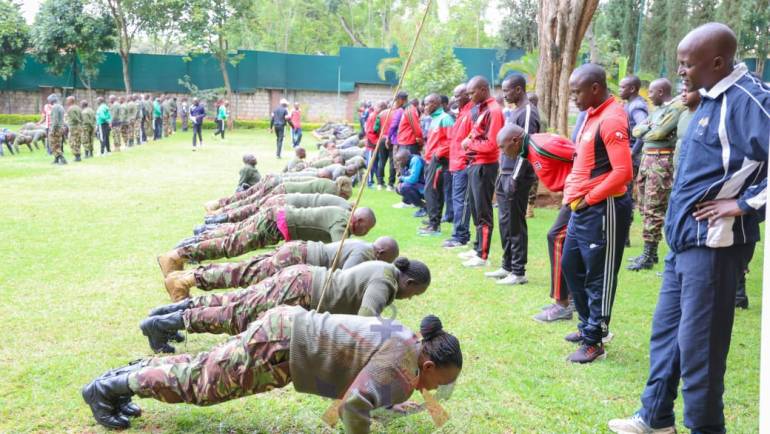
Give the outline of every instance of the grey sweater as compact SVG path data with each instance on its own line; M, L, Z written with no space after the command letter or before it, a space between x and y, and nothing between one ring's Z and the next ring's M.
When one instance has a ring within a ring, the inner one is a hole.
M375 316L381 314L385 307L389 305L394 301L398 288L398 280L399 272L394 265L380 261L368 261L345 270L334 270L329 286L320 305L320 310L346 314L355 314L363 316ZM312 285L311 306L318 306L322 290L330 270L324 267L312 267L313 276Z
M336 268L347 269L367 261L375 261L375 256L374 249L372 244L360 240L348 239L345 242ZM307 264L330 268L339 246L340 242L327 243L313 242L307 242Z
M314 311L305 311L297 306L292 325L290 352L290 373L296 391L342 400L340 411L346 434L368 433L370 429L370 412L375 409L405 402L413 393L418 373L419 342L415 334L398 322L379 318L344 315L320 314Z

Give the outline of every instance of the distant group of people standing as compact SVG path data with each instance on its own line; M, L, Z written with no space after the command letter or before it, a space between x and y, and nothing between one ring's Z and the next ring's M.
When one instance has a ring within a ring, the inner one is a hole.
M278 105L271 114L269 130L276 135L276 158L280 159L282 156L283 143L285 135L285 131L287 124L291 132L291 140L293 148L297 148L301 145L302 135L302 113L299 103L295 102L292 110L289 110L289 102L285 99L281 99Z

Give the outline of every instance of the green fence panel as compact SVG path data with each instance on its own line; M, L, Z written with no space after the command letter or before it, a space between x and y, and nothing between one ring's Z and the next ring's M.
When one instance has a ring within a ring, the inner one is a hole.
M341 70L341 81L370 84L396 85L398 81L398 77L391 70L386 73L386 80L381 80L377 72L377 66L383 58L399 57L398 47L394 46L390 50L375 48L347 47L341 47L339 55Z
M283 89L287 87L287 63L285 53L256 51L256 70L248 72L241 70L239 78L243 77L244 72L256 74L257 88L264 88Z
M151 92L169 92L180 93L187 92L185 88L178 84L178 80L187 74L187 66L182 56L170 55L135 54L130 56L130 71L132 79L132 88L138 91Z
M520 58L525 54L523 50L517 49L500 50L494 49L472 48L455 47L453 50L455 55L458 59L465 67L467 77L470 78L479 75L486 77L492 83L499 83L497 78L502 64Z
M189 62L187 62L187 66L192 82L201 89L205 89L224 88L224 80L218 60L212 55L205 54L193 56ZM232 66L231 62L227 62L226 65L231 86L234 89L238 89L238 79L237 68Z
M290 89L300 89L331 92L337 92L339 79L339 56L318 56L308 55L286 54L286 87Z
M123 90L125 86L123 78L123 71L121 58L118 53L107 52L102 63L98 67L98 73L91 81L91 88L98 89ZM144 55L137 55L131 54L129 57L129 62L133 62L133 58ZM84 88L79 79L77 85L80 88Z
M74 78L70 67L65 72L58 76L54 76L47 71L44 65L36 61L32 56L28 55L26 58L24 67L18 71L5 83L4 87L10 90L15 90L36 91L43 87L74 87Z
M762 78L762 80L766 82L770 82L770 59L766 60ZM750 71L755 71L757 64L757 59L751 58L753 59L744 59L744 62L747 66Z

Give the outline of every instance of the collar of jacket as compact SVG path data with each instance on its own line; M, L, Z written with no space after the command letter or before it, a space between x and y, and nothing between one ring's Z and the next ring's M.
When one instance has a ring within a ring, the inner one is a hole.
M740 63L734 67L733 71L729 75L725 77L716 84L708 91L704 89L700 89L701 96L712 99L716 99L723 93L726 91L742 77L749 72L745 63Z

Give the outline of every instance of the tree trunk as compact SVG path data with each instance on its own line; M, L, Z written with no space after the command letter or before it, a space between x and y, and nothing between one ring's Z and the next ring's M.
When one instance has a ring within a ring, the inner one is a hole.
M569 77L575 65L580 45L600 0L540 0L540 7L538 13L538 31L540 47L540 55L536 81L538 85L537 92L541 108L548 119L548 123L554 127L559 134L568 136L568 113L570 97L569 86Z
M343 29L346 33L351 39L354 44L363 47L367 47L366 43L357 35L347 21L344 16L338 13L338 17L340 22Z
M220 51L217 56L225 87L226 95L225 99L230 102L232 94L232 89L227 68L227 51ZM232 129L233 122L233 118L237 117L237 104L233 113L228 119L227 123L228 129ZM220 35L220 46L224 46L223 45L222 39Z
M118 40L119 44L118 51L121 58L123 73L124 85L127 94L131 94L132 90L129 67L129 56L133 35L133 33L129 33L128 25L122 8L122 4L121 0L106 0L112 17L115 22L118 32Z
M129 55L128 51L125 51L121 48L119 52L121 59L123 73L123 77L125 86L126 94L131 94L132 90L130 74L129 65Z

